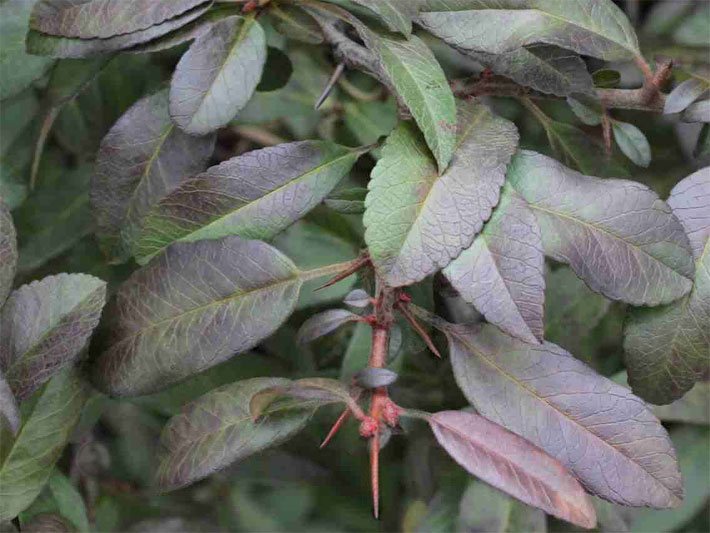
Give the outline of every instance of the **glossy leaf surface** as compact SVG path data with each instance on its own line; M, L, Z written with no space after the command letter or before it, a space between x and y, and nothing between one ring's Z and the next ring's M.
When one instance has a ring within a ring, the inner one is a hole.
M170 93L170 114L180 128L191 134L206 134L227 124L250 99L261 77L267 54L265 35L259 23L252 17L229 17L213 24L209 30L197 38L177 65L171 82Z
M501 199L491 218L469 248L463 251L443 272L465 301L472 304L491 322L510 334L528 342L537 343L543 339L543 310L545 283L544 274L544 255L540 233L535 216L525 202L510 187L504 187Z
M97 232L103 251L112 262L123 262L130 256L132 246L151 208L163 197L177 187L180 183L203 169L213 149L214 136L194 138L181 131L171 122L168 112L167 91L161 91L138 101L117 121L102 141L90 189L90 201L97 224Z
M301 284L300 273L289 259L267 244L257 241L249 241L233 236L224 239L175 244L149 264L136 272L121 287L106 311L106 338L103 352L96 363L94 371L95 380L102 389L114 395L138 395L156 391L251 348L274 332L291 313L295 305Z
M433 414L428 421L439 444L468 472L528 504L542 509L548 513L586 528L592 528L596 523L596 514L583 489L558 461L546 454L543 450L504 428L478 415L461 411L444 411Z
M59 274L22 286L12 293L0 315L0 364L15 395L21 400L27 397L62 368L74 362L87 343L100 318L106 295L106 283L99 279L85 274Z
M227 385L214 390L185 406L180 414L172 418L164 429L161 438L163 453L157 475L158 486L167 491L187 485L237 461L271 446L280 444L294 435L303 428L310 415L310 410L294 409L287 405L281 410L275 406L263 413L259 421L254 422L249 409L251 398L264 389L289 385L289 380L274 378L256 378Z
M622 152L632 161L637 165L645 168L648 167L651 161L651 148L649 143L642 131L632 124L619 121L613 121L612 125L612 129L615 140Z
M183 183L158 203L146 217L143 230L136 244L135 255L140 263L144 263L169 244L176 241L188 242L234 235L254 239L270 239L306 214L324 199L350 169L361 153L330 142L320 141L299 141L256 150L228 160Z
M390 135L382 151L382 156L372 173L364 218L366 229L365 237L373 261L379 272L390 285L397 286L414 283L444 267L464 249L468 247L497 203L508 163L517 146L518 136L514 124L492 114L485 106L475 102L460 103L456 153L448 169L440 176L420 133L410 124L403 123Z
M601 376L554 344L531 345L507 336L494 326L486 325L480 328L473 326L449 326L445 328L457 383L478 412L529 440L557 459L577 477L588 491L616 503L633 506L672 507L678 504L684 495L674 450L666 432L645 403L625 388Z
M656 305L672 301L686 294L692 286L693 270L692 257L683 228L668 206L646 187L636 182L589 177L569 169L552 159L534 152L522 151L513 159L508 174L509 183L530 205L540 226L546 254L559 261L569 264L591 289L608 297L637 305Z

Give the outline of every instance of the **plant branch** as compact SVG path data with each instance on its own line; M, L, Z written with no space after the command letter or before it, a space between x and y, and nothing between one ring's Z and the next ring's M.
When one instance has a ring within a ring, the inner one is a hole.
M451 82L453 91L458 97L477 96L492 96L539 99L561 99L558 96L537 92L503 77L494 76L490 78L478 78L458 79ZM649 102L647 89L643 88L636 89L596 89L596 97L604 103L607 109L628 109L659 113L663 112L666 96L660 92Z

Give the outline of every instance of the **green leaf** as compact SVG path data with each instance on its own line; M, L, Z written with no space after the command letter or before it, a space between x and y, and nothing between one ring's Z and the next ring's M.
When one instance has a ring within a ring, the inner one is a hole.
M407 36L411 35L412 27L412 19L416 16L418 9L416 1L408 0L389 0L385 2L378 0L352 0L357 4L361 5L369 9L377 15L385 24L390 30L399 32Z
M70 170L60 167L60 162L54 157L45 157L40 167L41 184L15 213L19 237L19 256L18 271L28 272L41 266L51 259L65 252L92 231L93 222L91 216L88 192L92 166L85 165Z
M570 268L560 267L548 274L546 278L545 309L545 339L555 343L571 353L580 355L586 335L594 329L608 311L611 302L602 296L590 290L587 286Z
M449 168L440 176L419 132L409 123L402 123L388 138L382 151L382 156L372 173L363 221L366 227L365 239L372 259L380 275L392 286L410 285L446 266L464 249L469 246L498 201L500 188L503 183L507 164L517 147L518 135L515 126L508 121L494 115L484 106L476 102L462 102L459 107L459 122L455 155Z
M18 399L23 400L64 367L74 362L86 344L99 320L106 296L106 283L92 276L81 274L58 274L23 286L13 292L3 308L0 317L0 362L7 380Z
M589 177L566 168L555 160L533 152L521 151L513 159L508 172L509 183L528 203L534 212L541 229L545 253L556 260L569 264L591 289L610 298L638 305L657 305L675 300L688 293L692 287L693 264L690 248L683 228L668 206L647 187L636 182Z
M388 135L393 130L397 123L397 112L395 100L389 99L385 102L375 101L348 101L343 104L344 112L343 120L346 127L362 145L368 145L377 142L380 137Z
M514 533L518 532L535 533L547 533L546 517L545 513L522 503L489 485L478 480L472 480L463 495L460 503L459 524L459 531L475 531L495 533Z
M177 187L180 183L203 169L213 149L215 136L198 138L192 137L179 130L171 121L168 112L167 91L161 91L138 101L117 121L102 141L91 183L90 200L93 213L97 223L97 234L102 249L112 263L124 262L130 256L131 248L138 236L146 216L159 200Z
M602 70L595 71L592 75L593 81L595 86L601 88L613 88L618 86L621 80L621 76L619 72L614 70L608 69L600 69Z
M480 52L467 54L497 74L511 79L521 85L530 87L538 91L559 96L567 96L574 93L590 93L593 89L593 82L584 62L578 55L571 52L554 46L540 45L534 45L522 48L518 48L501 54L492 54Z
M65 369L50 380L42 390L35 404L23 417L21 429L0 466L0 520L9 520L13 518L28 506L40 492L51 475L54 465L68 441L73 429L79 418L83 406L88 396L88 391L75 369Z
M221 387L201 397L184 407L181 413L170 420L162 433L161 440L163 451L157 474L158 485L164 490L176 489L203 478L235 462L269 447L278 445L292 437L304 427L310 416L310 410L293 408L287 404L275 404L264 413L258 422L254 422L249 410L250 401L254 395L265 389L286 386L291 381L277 378L256 378Z
M439 173L444 173L451 160L457 144L456 107L453 95L443 71L427 45L416 36L411 36L408 40L378 36L371 41L369 46L378 57L384 71L395 89L397 96L406 104L420 129L437 163Z
M710 168L704 168L678 183L671 193L668 202L688 234L696 259L694 284L690 293L680 300L664 307L632 309L626 322L624 334L625 364L629 373L629 383L635 393L650 402L658 404L666 404L678 399L710 371L710 332L707 326L710 322L710 211Z
M355 188L345 189L334 192L324 199L324 204L329 208L341 214L363 214L365 211L365 200L368 190L362 186Z
M321 44L323 41L323 36L317 22L306 12L297 6L273 4L269 7L268 14L273 18L273 28L289 38L310 44Z
M90 530L86 507L83 498L77 489L67 477L55 470L49 479L48 486L55 501L60 514L71 522L79 533L84 533Z
M698 122L705 123L710 123L710 99L700 101L696 102L687 107L683 112L680 119L684 122L694 123Z
M106 38L142 30L176 17L209 0L172 0L168 2L156 2L152 0L123 0L119 2L111 0L41 0L34 6L29 26L34 30L53 35L86 39L97 38Z
M353 165L362 152L324 141L299 141L256 150L228 160L184 182L157 204L146 216L142 230L135 244L134 253L139 263L144 263L171 243L177 241L188 242L234 235L252 239L269 239L305 215L326 197Z
M207 12L210 7L210 3L204 3L179 16L141 30L106 38L96 38L90 39L70 38L43 33L32 29L27 33L26 47L29 54L65 58L80 58L107 54L126 49L145 43L174 31L197 19Z
M469 248L465 250L444 269L444 274L465 301L472 304L491 322L510 334L528 342L537 343L543 339L543 311L545 284L544 273L544 255L540 232L535 216L528 206L513 190L506 186L503 190L500 201L491 218Z
M253 347L276 331L293 311L302 282L299 271L288 258L267 244L234 236L221 239L175 244L149 264L134 273L121 287L106 311L106 338L103 343L104 350L95 363L94 378L100 389L117 396L134 396L157 391Z
M625 14L610 0L590 0L584 1L552 0L422 0L419 21L426 30L463 52L476 51L495 53L503 53L532 43L543 43L569 49L581 54L597 57L611 61L628 59L640 54L637 37Z
M0 57L0 100L4 100L20 92L37 79L41 77L52 64L51 59L29 55L25 50L25 36L33 2L25 0L7 0L0 4L0 49L2 53Z
M32 518L27 524L23 524L22 531L29 533L69 533L73 530L64 518L54 513L43 513Z
M271 92L282 88L287 85L290 78L293 72L293 66L287 54L277 48L269 46L267 49L267 56L261 79L256 88L257 91L264 92Z
M632 161L637 165L647 169L651 161L651 148L649 143L642 131L635 126L629 123L613 120L612 125L613 135L621 151Z
M17 263L18 256L16 236L16 232L10 211L0 196L0 309L12 289Z
M10 387L5 378L4 374L0 368L0 432L2 432L5 424L8 425L13 434L16 434L20 425L20 412L14 395Z
M247 104L260 80L267 55L265 36L261 27L252 16L245 18L235 16L221 20L213 24L208 31L197 38L176 66L170 86L170 115L181 129L192 134L205 134L226 125Z
M710 382L706 381L699 381L686 393L680 398L667 405L655 406L653 408L654 414L661 420L665 422L677 422L681 423L702 425L706 426L710 425Z
M532 345L508 336L492 325L476 326L449 325L442 328L447 336L456 381L468 399L480 414L529 440L560 461L591 493L621 504L635 506L672 507L679 504L683 495L681 477L670 440L662 426L645 403L625 388L601 376L554 344ZM615 472L611 479L607 472Z
M703 80L697 78L691 77L674 88L672 92L667 96L664 107L664 113L669 114L678 113L684 110L705 93L710 88L710 84Z

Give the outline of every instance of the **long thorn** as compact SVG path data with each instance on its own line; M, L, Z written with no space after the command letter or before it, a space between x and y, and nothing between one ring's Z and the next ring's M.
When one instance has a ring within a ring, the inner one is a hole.
M317 291L324 289L331 286L348 277L356 272L365 265L369 263L370 260L368 255L363 255L355 260L344 270L336 275L323 285L314 290Z
M420 336L427 346L438 358L442 357L429 335L407 308L405 304L398 302L397 307L408 322L416 332Z
M380 440L380 433L378 428L370 441L370 456L371 476L371 480L373 504L373 512L375 519L379 519L379 462Z
M327 83L321 94L317 100L314 106L315 110L319 109L324 102L330 94L333 88L343 73L345 68L345 63L339 63L332 74Z
M335 435L349 417L351 412L349 408L346 408L336 421L326 437L323 441L319 448L322 449L326 446Z

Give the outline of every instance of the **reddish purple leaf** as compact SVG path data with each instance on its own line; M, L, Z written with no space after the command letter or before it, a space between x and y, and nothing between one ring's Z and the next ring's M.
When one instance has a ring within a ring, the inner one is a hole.
M585 528L593 528L596 524L596 515L589 499L579 483L558 461L530 442L498 425L476 414L459 411L444 411L433 414L429 421L437 440L456 461L470 473L526 503L539 508L550 514Z

